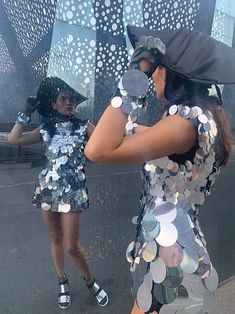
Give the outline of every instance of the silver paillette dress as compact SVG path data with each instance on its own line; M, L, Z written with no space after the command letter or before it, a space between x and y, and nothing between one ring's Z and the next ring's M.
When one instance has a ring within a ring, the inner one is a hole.
M68 121L54 123L54 134L50 136L50 127L43 125L40 131L45 149L45 154L47 159L47 163L45 167L39 174L39 183L36 187L33 197L33 204L39 208L56 212L61 212L66 213L71 211L74 212L80 212L85 210L88 206L88 196L86 184L86 178L84 168L85 163L84 148L86 140L86 133L87 123L78 120L74 122Z
M172 115L177 114L191 121L194 126L198 128L198 142L190 158L178 161L172 156L146 162L143 167L144 189L141 199L139 216L133 218L133 223L137 224L137 235L135 241L129 244L126 254L134 276L133 292L140 309L146 312L150 309L153 299L163 305L160 310L160 314L182 313L180 314L209 313L213 310L214 294L218 284L218 277L215 269L212 265L206 247L206 242L198 221L198 208L204 201L205 196L209 191L219 171L215 161L215 147L217 135L217 128L211 113L207 109L203 112L201 108L197 106L191 108L181 105L172 105L165 115Z

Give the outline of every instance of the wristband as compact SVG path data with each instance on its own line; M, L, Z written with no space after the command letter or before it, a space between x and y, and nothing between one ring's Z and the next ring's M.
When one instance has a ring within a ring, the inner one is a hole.
M126 123L125 130L125 136L132 135L135 133L134 130L135 127L137 127L137 124L132 120L130 116L128 116L128 122Z
M31 122L31 118L24 113L23 112L19 112L17 116L16 123L21 123L19 124L27 125Z

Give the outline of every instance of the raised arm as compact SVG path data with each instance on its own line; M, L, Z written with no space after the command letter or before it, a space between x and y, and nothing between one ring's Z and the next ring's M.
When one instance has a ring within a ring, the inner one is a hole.
M162 56L165 52L165 46L157 39L144 36L143 40L135 50L131 62L131 68L135 70L128 70L119 82L117 92L111 102L112 106L108 106L96 127L85 149L85 155L93 161L99 162L119 164L124 163L136 163L163 157L173 154L182 154L188 151L194 144L196 140L197 134L196 130L188 120L176 115L167 117L163 119L150 128L141 131L129 136L123 137L128 114L132 113L135 109L141 106L147 92L149 85L147 77L143 72L150 76L152 75L156 86L156 78L154 74ZM160 86L163 93L165 82L163 76Z
M37 128L30 132L24 133L23 132L23 125L25 125L29 123L31 119L31 115L37 108L37 104L36 97L30 96L27 100L22 111L22 112L19 113L17 117L17 121L13 127L8 137L8 143L12 144L21 145L27 145L40 142L41 137L40 134L40 128Z
M154 159L173 154L181 154L186 152L192 147L195 142L197 134L195 129L189 121L179 116L169 116L154 125L145 131L124 138L123 136L125 125L127 121L126 115L119 109L109 106L104 113L96 127L85 149L85 155L91 160L97 162L120 164L131 163L136 163Z
M22 132L23 128L22 124L18 123L15 123L8 137L8 142L9 144L24 145L28 145L40 142L41 138L40 133L40 128L37 128L29 132L24 133Z

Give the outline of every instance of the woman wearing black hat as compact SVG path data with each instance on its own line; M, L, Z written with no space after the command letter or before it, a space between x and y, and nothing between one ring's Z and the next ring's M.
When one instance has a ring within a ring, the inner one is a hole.
M94 130L94 126L88 121L83 121L79 119L74 115L76 106L86 99L62 80L56 77L48 77L42 81L36 97L29 98L23 112L19 113L15 124L9 135L8 141L12 144L25 145L36 143L42 141L45 147L45 154L47 159L47 163L44 169L39 173L39 183L36 188L33 198L34 205L42 209L42 215L50 233L52 257L59 281L59 293L58 304L60 308L64 309L69 307L71 303L69 291L69 285L64 266L64 251L68 252L82 274L86 284L91 291L100 306L105 306L108 302L108 297L104 290L100 287L92 275L87 262L85 250L80 243L80 225L83 212L88 208L88 197L86 183L86 178L84 169L85 163L85 158L83 152L87 139ZM44 124L40 127L28 133L22 133L23 125L30 122L31 114L37 109L40 114L48 119L48 122Z
M114 97L98 123L85 149L86 156L96 162L119 164L144 162L143 169L144 181L138 216L133 221L137 225L136 238L128 247L126 254L134 278L132 290L136 301L132 313L158 313L162 314L179 313L211 313L213 307L214 293L218 283L218 276L211 262L206 246L206 242L198 221L198 211L215 180L220 169L227 164L231 150L231 131L219 98L209 96L208 87L215 82L227 83L227 81L222 82L221 75L227 80L235 80L235 72L228 78L225 72L221 74L218 64L218 51L213 54L213 50L198 51L207 40L199 33L199 41L195 44L198 34L172 31L160 32L159 38L148 36L153 34L145 28L143 36L134 40L139 41L131 61L131 69L127 71L121 79ZM168 102L156 124L149 128L135 129L135 121L140 108L146 103L146 96L149 86L147 74L153 78L157 99L166 98ZM130 135L123 138L125 127ZM166 48L162 42L165 38L167 43ZM229 57L234 60L235 51ZM206 52L211 59L207 59Z

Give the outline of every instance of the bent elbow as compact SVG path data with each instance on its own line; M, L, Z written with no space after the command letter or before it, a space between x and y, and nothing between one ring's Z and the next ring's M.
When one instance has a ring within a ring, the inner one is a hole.
M7 139L7 143L13 145L17 144L13 139L9 138Z
M85 147L84 153L86 157L90 160L94 162L101 163L104 161L104 156L101 152L101 151L88 147Z

